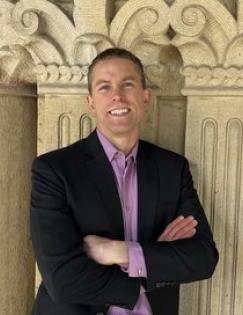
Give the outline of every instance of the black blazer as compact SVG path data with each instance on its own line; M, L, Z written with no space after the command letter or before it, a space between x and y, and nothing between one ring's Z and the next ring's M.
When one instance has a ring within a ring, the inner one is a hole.
M33 315L86 315L106 313L110 305L116 305L132 310L139 296L141 283L145 287L154 315L178 315L178 294L179 284L207 278L211 276L217 263L218 255L208 223L193 186L187 160L183 157L143 141L139 142L137 162L138 172L138 239L143 249L148 275L147 279L139 278L130 278L117 266L103 266L88 258L82 248L82 237L88 234L94 234L120 240L124 239L123 223L121 207L112 168L94 131L88 138L77 142L65 148L48 153L36 158L33 164L33 178L31 212L31 229L33 245L39 269L43 278L33 309ZM196 235L192 239L169 242L156 242L166 225L180 214L185 215L193 215L199 222Z

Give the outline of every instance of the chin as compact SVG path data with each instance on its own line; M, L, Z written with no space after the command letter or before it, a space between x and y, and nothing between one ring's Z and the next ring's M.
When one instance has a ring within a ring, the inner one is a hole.
M140 132L136 129L125 127L118 127L116 128L111 129L113 134L122 135L132 135L137 134Z

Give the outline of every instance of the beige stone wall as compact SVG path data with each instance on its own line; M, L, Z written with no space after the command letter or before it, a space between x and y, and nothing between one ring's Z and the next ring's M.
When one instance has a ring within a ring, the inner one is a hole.
M86 96L78 95L47 95L44 97L40 95L38 102L38 154L42 153L66 146L81 138L86 138L95 127L95 123L93 119L87 111L86 100Z
M117 46L127 48L139 56L145 65L148 84L152 89L154 95L141 129L143 138L167 148L186 155L189 159L194 179L207 215L212 226L220 253L220 263L212 280L181 286L180 315L242 315L243 310L242 285L243 268L242 243L242 226L243 222L242 203L243 76L243 0L165 0L88 0L36 1L28 0L14 1L0 0L0 81L6 83L14 81L17 87L19 82L26 83L15 90L15 97L5 86L0 94L0 146L8 149L0 156L1 181L0 194L4 201L0 213L0 234L3 254L0 258L0 310L5 310L0 315L27 315L33 295L33 260L31 254L28 230L29 171L36 144L39 154L64 146L88 135L96 123L87 111L85 97L87 93L87 66L99 52L109 47ZM34 99L25 87L28 82L36 85L38 100ZM23 281L25 290L18 285Z
M191 286L190 290L194 295L194 300L199 301L198 305L188 305L184 314L242 314L243 306L243 299L242 295L243 289L242 273L243 261L242 249L243 243L243 231L242 227L243 221L242 205L243 199L243 171L242 147L243 141L243 112L242 97L230 95L225 97L205 95L206 96L188 96L187 131L190 135L186 140L186 155L190 157L191 162L197 166L198 172L198 189L208 217L214 232L214 236L220 251L220 263L212 280Z
M0 297L0 311L1 315L23 314L24 315L29 314L33 300L34 278L35 273L34 268L34 260L31 245L29 226L30 175L31 162L36 153L36 127L37 115L36 98L25 96L13 95L15 91L11 91L6 89L2 90L0 85L0 175L0 196L1 201L0 208Z

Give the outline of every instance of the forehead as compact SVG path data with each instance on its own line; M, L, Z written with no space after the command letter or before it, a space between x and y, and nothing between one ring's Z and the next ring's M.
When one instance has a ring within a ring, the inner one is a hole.
M91 77L93 81L97 81L95 80L100 79L103 77L111 77L109 78L116 77L125 77L127 76L136 78L140 78L140 73L137 65L132 61L128 59L114 57L114 58L107 59L98 61L95 65L92 71Z

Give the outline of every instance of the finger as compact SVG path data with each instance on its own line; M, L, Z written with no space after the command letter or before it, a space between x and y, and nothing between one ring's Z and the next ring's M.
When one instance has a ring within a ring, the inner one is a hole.
M179 224L168 234L167 234L166 238L170 239L168 240L173 240L175 238L183 238L185 233L189 232L196 227L198 223L197 222L196 220L192 219L192 221L188 219L187 221L185 218L184 222L181 223L183 224Z
M179 217L170 223L162 234L160 238L160 239L162 238L163 239L169 236L170 237L176 234L179 230L184 228L186 226L192 222L193 222L194 218L193 216L189 216L186 218L182 217L184 216L179 216Z
M188 238L195 234L196 230L195 228L197 225L198 224L196 220L193 220L193 221L184 226L177 230L171 231L171 233L167 234L165 238L162 240L167 241L172 241L180 239Z
M96 237L92 235L88 235L83 238L83 248L86 253L89 257L92 257L92 252L93 252L96 245L95 238Z
M92 242L93 238L93 235L85 235L87 236L83 237L83 241L86 243L88 243Z
M100 239L98 236L94 235L88 235L84 237L83 240L85 243L90 245L91 246L94 244L98 243Z
M180 216L178 217L170 223L167 226L163 232L160 237L166 237L167 233L168 235L178 223L184 220L184 216Z
M182 236L186 233L190 232L193 228L194 230L198 224L197 220L193 219L190 223L189 221L187 225L186 223L185 225L178 228L177 231L175 231L174 235L177 236L177 235Z
M194 229L196 228L192 229L183 235L175 235L172 240L169 241L174 241L182 239L188 239L193 237L196 233L196 229Z

